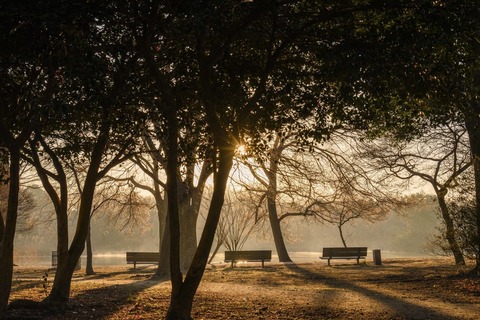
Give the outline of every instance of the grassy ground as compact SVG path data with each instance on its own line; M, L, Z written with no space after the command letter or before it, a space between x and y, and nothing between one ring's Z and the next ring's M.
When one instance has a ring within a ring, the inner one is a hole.
M233 269L228 265L208 269L196 296L192 316L196 319L477 319L480 312L480 278L465 275L468 269L454 266L451 259L394 259L384 260L381 266L364 263L357 265L353 262L342 260L334 261L331 268L323 262L296 264L266 264L265 269L256 263L239 264ZM11 299L23 301L11 303L9 312L12 319L158 319L164 316L169 303L170 282L150 279L156 268L152 266L143 266L134 270L130 266L118 267L97 267L95 276L85 276L82 270L76 272L72 284L71 297L68 309L60 313L56 313L34 307L22 300L42 301L53 279L54 272L39 268L15 268ZM45 273L49 274L44 281Z

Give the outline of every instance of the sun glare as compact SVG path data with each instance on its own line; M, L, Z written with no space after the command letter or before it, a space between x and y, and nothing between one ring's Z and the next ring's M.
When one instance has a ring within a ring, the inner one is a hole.
M247 154L246 147L243 145L239 145L236 149L237 154L241 156L245 156Z

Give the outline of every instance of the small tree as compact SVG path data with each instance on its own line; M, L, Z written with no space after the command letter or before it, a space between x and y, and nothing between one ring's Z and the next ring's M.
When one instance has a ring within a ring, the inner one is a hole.
M226 197L219 222L216 232L216 237L217 243L208 263L211 263L222 244L228 251L237 251L242 249L245 243L251 235L260 229L262 225L257 219L256 209L252 202L248 198L249 195L246 192L230 190Z

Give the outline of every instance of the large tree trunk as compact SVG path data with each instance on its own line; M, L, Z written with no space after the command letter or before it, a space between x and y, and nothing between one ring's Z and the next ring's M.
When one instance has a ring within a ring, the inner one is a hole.
M182 272L187 272L194 257L197 246L197 240L196 231L198 212L196 212L190 203L190 197L186 199L187 203L180 203L180 253L181 257L180 264Z
M474 155L474 163L475 179L476 201L476 217L477 227L476 233L477 235L476 240L477 238L476 246L477 250L476 255L476 264L475 268L477 274L480 274L480 132L477 136L476 145L477 143L476 152Z
M55 179L58 184L59 192L53 187L41 165L40 160L36 152L35 142L31 140L31 154L39 177L45 190L49 196L55 208L57 231L57 266L52 288L56 288L57 292L54 294L58 296L58 301L68 301L68 295L70 288L70 284L63 286L62 290L57 289L65 282L67 277L65 272L68 268L69 263L69 251L68 208L68 187L66 177L60 162L56 156L46 144L43 144L47 152L48 152L57 171L57 178ZM48 303L51 301L48 296L43 302Z
M474 173L475 187L476 213L476 242L475 244L477 249L476 256L476 265L474 270L477 274L480 273L480 105L476 100L470 107L471 109L464 113L467 131L469 135L470 147L472 153Z
M47 304L52 308L62 310L66 308L66 305L69 300L69 297L71 285L71 280L74 270L77 261L74 261L68 251L63 252L57 251L57 268L51 290L48 296L43 302Z
M18 149L12 148L10 149L9 166L9 187L5 225L0 244L0 319L5 319L7 310L8 301L10 296L13 272L13 251L16 226L18 211L18 205L20 170L20 153Z
M214 189L210 206L202 235L193 260L184 281L179 277L172 277L172 294L169 308L165 319L186 320L190 320L193 301L196 292L203 276L213 242L215 237L215 233L218 223L224 200L225 192L230 170L233 164L233 160L234 152L233 148L225 148L220 150L219 154L218 171L214 178ZM174 236L171 241L174 241Z
M169 223L167 208L167 201L161 197L159 185L155 184L155 200L157 208L158 222L158 234L159 242L158 246L160 253L160 260L156 271L154 277L157 278L162 278L170 276L170 229L168 225Z
M267 200L268 209L269 213L269 219L273 237L278 257L280 262L293 262L289 256L285 243L282 231L281 230L281 222L278 217L276 206L276 202L273 196L269 196Z
M269 188L267 192L267 204L271 228L278 257L280 262L293 262L289 256L281 229L281 222L278 216L276 199L277 197L277 177L279 161L280 156L283 149L282 141L277 138L275 142L276 147L272 151L269 160L269 170L265 172L268 178Z
M169 214L167 211L166 222L162 239L160 246L160 260L156 271L154 277L157 278L165 278L170 276L170 237L171 239L170 230L170 223Z
M450 249L454 255L455 263L458 265L464 265L465 261L464 256L461 249L457 242L455 229L454 225L454 221L449 212L445 199L446 194L446 190L442 190L437 193L437 197L442 217L445 224L446 232L445 236L449 245Z

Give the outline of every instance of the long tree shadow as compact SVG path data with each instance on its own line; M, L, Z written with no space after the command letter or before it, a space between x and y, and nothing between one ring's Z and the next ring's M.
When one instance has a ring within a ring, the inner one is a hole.
M117 283L113 280L114 284L108 286L94 287L77 293L75 287L72 285L71 297L65 310L55 310L47 309L34 301L24 300L15 300L10 303L8 312L9 314L9 319L41 319L45 318L52 319L75 319L79 318L84 319L88 318L95 319L108 319L117 312L126 306L139 307L135 300L142 292L152 287L160 284L166 282L166 280L154 280L152 278L126 283ZM162 303L162 299L169 300L169 294L156 296L156 302ZM94 279L99 279L106 278L106 276L99 275ZM169 293L169 287L165 286L164 291ZM78 277L75 281L81 281Z
M419 315L425 316L429 319L455 319L457 318L440 310L436 310L426 306L421 305L420 302L410 302L404 299L392 296L387 293L364 287L352 281L342 279L325 274L321 274L307 269L294 263L292 264L285 264L286 267L295 274L294 276L309 280L313 280L326 286L332 289L347 290L360 294L367 298L378 302L383 305L395 315L400 317L403 319L424 319L419 317ZM361 272L362 268L357 271Z

